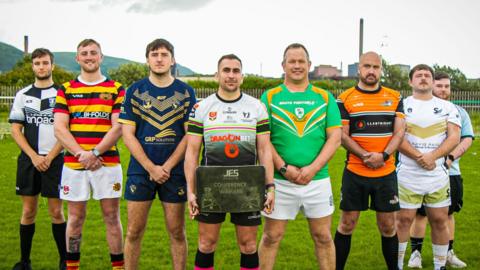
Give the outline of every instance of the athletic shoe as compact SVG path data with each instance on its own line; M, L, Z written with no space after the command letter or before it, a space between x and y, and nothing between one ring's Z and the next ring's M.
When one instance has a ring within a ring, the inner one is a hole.
M422 258L421 253L417 250L415 250L411 255L409 260L408 263L408 267L413 268L422 268Z
M21 261L17 263L16 263L12 269L13 270L32 270L30 261Z
M449 250L447 254L447 261L446 265L451 267L454 268L463 268L467 266L467 264L459 259L455 254L453 250Z

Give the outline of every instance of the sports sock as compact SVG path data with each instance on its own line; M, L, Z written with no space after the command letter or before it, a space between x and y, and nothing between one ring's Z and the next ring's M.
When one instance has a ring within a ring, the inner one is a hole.
M403 242L398 244L398 269L403 269L403 264L405 253L408 243L409 242Z
M59 255L61 261L65 260L66 254L66 239L65 235L66 229L66 222L58 224L52 223L52 232L57 248Z
M20 236L21 257L21 260L27 262L30 260L30 256L32 244L33 237L35 232L35 223L31 223L33 224L26 225L20 224L20 230L19 228Z
M382 250L385 261L389 270L397 270L398 256L398 238L396 233L395 235L391 237L387 237L383 236L381 237L382 241Z
M112 270L123 270L124 268L124 257L123 253L119 253L121 254L110 254L111 260Z
M258 270L259 268L259 261L258 252L256 252L252 254L247 254L241 253L240 270Z
M341 233L337 230L335 234L334 240L336 255L336 269L339 270L343 270L345 266L349 253L351 245L351 241L352 235L346 235Z
M440 245L432 244L433 255L434 269L437 270L446 265L446 261L448 250L448 245Z
M80 265L80 252L74 253L67 252L66 255L66 260L67 270L78 270Z
M448 252L449 251L453 249L453 245L454 241L453 239L451 240L449 240Z
M195 265L194 270L213 270L214 268L214 252L208 253L204 253L197 249L197 251L195 259Z
M421 253L423 242L424 238L418 238L412 237L410 238L411 244L411 250L412 254L415 250L417 250Z

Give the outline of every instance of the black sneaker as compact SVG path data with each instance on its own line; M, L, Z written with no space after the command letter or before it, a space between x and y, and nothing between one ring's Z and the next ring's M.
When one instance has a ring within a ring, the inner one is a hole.
M17 263L16 263L12 269L13 270L32 270L31 266L31 262L29 261L21 261Z
M60 260L59 265L59 270L65 270L67 269L66 262L65 260Z

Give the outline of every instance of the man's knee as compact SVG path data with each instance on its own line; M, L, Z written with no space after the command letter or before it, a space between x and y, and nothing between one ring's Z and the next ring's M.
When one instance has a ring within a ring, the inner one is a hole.
M341 233L349 235L350 234L352 234L357 225L358 219L352 216L346 215L345 217L345 215L341 217L340 222L338 226Z
M241 253L246 254L251 254L255 253L257 249L256 244L256 242L254 238L253 240L245 241L239 241L239 243L238 243Z
M127 229L126 238L127 241L132 242L140 241L143 236L145 230L145 226L135 226L129 225Z
M200 237L199 240L199 248L201 252L205 253L209 253L214 252L216 248L217 242L215 239L204 237Z
M393 217L392 219L388 219L380 220L377 221L378 228L380 232L383 236L392 236L395 232L395 221Z
M171 240L177 242L184 242L186 238L186 234L184 226L178 226L176 227L167 229L169 230L169 235Z
M316 246L327 246L333 243L333 240L329 230L324 229L326 230L322 230L316 231L311 233L312 238Z
M35 206L25 206L23 207L22 216L22 221L27 224L29 224L34 223L37 212L37 207Z
M263 244L269 246L276 245L283 239L284 233L283 231L271 231L273 230L267 231L266 230L263 232L262 239Z
M48 211L49 211L49 214L53 222L58 223L64 221L63 209L60 207L53 207L55 208L50 207Z

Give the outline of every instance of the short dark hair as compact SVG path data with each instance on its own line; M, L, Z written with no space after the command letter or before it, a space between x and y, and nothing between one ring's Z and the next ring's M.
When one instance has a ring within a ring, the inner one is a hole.
M50 57L51 64L55 63L54 62L54 57L53 53L49 52L51 51L45 48L38 48L34 50L31 55L31 56L33 62L33 59L47 55Z
M434 79L436 80L449 79L450 79L450 77L448 73L442 71L438 71L436 72L435 73Z
M241 68L242 66L242 62L240 58L234 54L229 54L221 56L219 60L218 59L217 68L220 67L221 62L225 59L234 60L236 60L240 62Z
M173 58L174 56L174 47L170 42L165 39L159 38L161 39L156 39L149 43L146 48L146 55L145 53L146 58L148 58L149 52L154 51L160 48L164 48L168 50L171 54Z
M282 64L286 59L286 55L288 51L288 50L293 49L300 48L304 50L306 54L308 62L309 60L310 62L309 55L309 54L306 48L303 44L297 43L293 43L289 45L288 45L284 51Z
M412 80L413 76L413 74L417 71L422 70L426 70L430 72L433 78L435 75L434 69L429 66L425 64L418 64L411 69L409 73L409 79Z
M96 40L92 39L85 39L83 40L78 44L77 49L77 50L81 47L85 47L89 45L94 44L98 46L101 52L101 46Z

